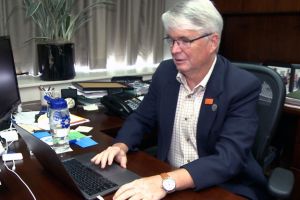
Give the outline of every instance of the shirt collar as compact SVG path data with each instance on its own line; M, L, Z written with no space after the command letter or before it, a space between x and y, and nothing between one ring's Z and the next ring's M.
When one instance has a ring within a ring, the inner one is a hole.
M203 79L193 90L194 90L199 87L201 86L202 88L206 88L206 86L215 66L216 60L217 60L217 56L215 56L214 60L208 72ZM182 73L178 72L176 78L179 83L184 85L185 88L189 88L187 86L187 83L185 77Z

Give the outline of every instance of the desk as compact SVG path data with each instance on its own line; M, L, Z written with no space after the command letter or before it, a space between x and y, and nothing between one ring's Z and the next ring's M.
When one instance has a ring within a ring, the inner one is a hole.
M300 192L298 188L300 187L300 130L300 108L292 107L285 105L283 111L279 124L277 131L277 135L281 136L278 143L285 143L282 154L281 163L284 167L290 168L293 172L295 176L295 182L294 189L292 195L292 200L296 200L300 199Z
M11 146L17 152L22 152L24 159L21 161L16 162L16 171L29 186L38 200L59 199L71 199L73 200L82 199L80 195L76 194L45 171L35 158L36 157L30 155L23 140L21 138ZM103 128L114 127L112 122L115 120L116 124L123 121L107 116L102 113L97 112L89 113L82 112L81 115L87 117L94 116L89 123L84 125L95 127L92 132L93 139L99 142L99 144L88 148L82 149L73 145L72 147L74 151L70 154L77 154L91 151L98 152L102 150L112 142L112 138L101 131ZM141 176L150 176L171 170L171 167L167 164L143 152L128 153L128 168ZM17 177L7 170L5 168L1 159L0 166L2 171L0 174L0 179L3 185L0 188L0 195L1 199L13 200L18 199L26 200L32 198L23 184L19 181ZM167 195L166 199L175 199L220 200L236 200L245 199L216 186L199 192L195 192L191 190L182 191ZM104 199L111 199L112 195L107 195Z

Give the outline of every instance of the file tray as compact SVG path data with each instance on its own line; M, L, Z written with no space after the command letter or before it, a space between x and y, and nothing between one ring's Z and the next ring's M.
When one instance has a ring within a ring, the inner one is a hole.
M91 91L102 90L119 89L132 89L134 88L130 86L125 83L117 82L74 82L76 83L72 83L75 87L82 91Z

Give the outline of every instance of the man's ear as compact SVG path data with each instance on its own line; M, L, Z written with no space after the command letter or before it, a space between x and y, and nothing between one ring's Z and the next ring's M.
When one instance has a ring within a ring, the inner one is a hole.
M210 46L210 51L213 52L217 52L219 47L220 37L217 33L215 33L211 36L210 41L211 39Z

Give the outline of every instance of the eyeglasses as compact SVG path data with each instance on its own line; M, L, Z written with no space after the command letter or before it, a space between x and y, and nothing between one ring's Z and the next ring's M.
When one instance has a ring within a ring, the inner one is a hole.
M180 38L176 40L173 39L168 36L164 38L163 39L168 43L170 47L173 47L175 42L176 42L179 47L182 48L189 48L191 45L191 43L197 40L199 40L203 38L207 37L213 34L214 33L208 33L206 34L205 34L196 38L192 39L184 38L185 37L181 38Z

